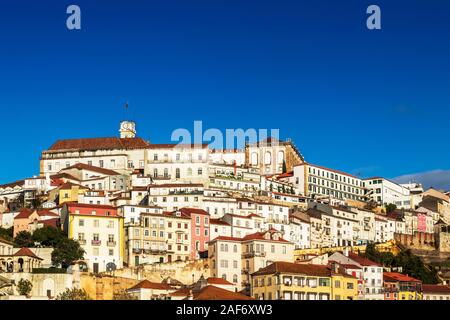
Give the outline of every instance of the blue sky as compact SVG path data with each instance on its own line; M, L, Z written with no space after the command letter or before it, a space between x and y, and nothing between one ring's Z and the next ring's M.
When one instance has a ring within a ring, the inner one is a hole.
M136 119L139 135L156 143L169 142L173 130L177 128L192 129L194 120L203 120L203 128L279 128L281 138L292 138L307 160L325 166L367 176L378 175L392 177L435 170L449 170L450 149L448 128L450 93L450 2L444 0L416 1L339 1L191 0L67 1L55 0L25 1L17 0L0 3L0 106L2 113L2 148L0 184L39 173L39 153L58 139L67 138L117 136L119 121L125 117ZM80 5L82 13L82 30L70 32L65 26L67 6L71 4ZM370 31L366 28L366 7L377 3L382 9L382 30ZM122 106L127 100L130 105L129 114L125 116Z

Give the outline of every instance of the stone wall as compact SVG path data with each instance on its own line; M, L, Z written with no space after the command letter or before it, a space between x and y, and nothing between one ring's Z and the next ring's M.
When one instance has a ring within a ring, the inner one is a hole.
M431 233L415 232L414 235L405 234L401 234L395 233L394 236L395 241L411 249L422 250L429 250L431 251L436 250L436 246L435 235Z
M110 275L102 274L97 276L89 274L80 274L80 288L84 289L87 293L90 298L96 300L113 300L114 294L119 293L133 286L139 282L139 280L130 278L126 278Z
M146 279L153 282L160 282L166 278L170 277L183 283L184 284L191 284L199 279L203 275L205 278L210 277L210 270L207 259L203 259L199 260L186 262L182 261L167 263L148 265L143 265L133 268L126 268L114 271L115 276L140 280Z
M17 286L18 282L22 279L26 279L32 282L33 286L32 288L31 295L37 297L47 296L48 294L47 290L50 290L50 296L55 297L66 290L66 288L72 288L73 280L73 275L68 273L58 274L55 273L49 274L17 273L3 273L2 276L11 280L16 284L13 287L14 293L18 294L17 290Z

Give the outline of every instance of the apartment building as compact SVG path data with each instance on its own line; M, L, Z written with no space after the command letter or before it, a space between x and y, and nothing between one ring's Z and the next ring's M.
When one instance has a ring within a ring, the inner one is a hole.
M202 208L203 192L203 184L187 184L183 183L179 184L173 183L168 184L154 184L148 186L148 201L149 205L154 205L162 207L164 211L175 211L182 207Z
M69 203L65 203L61 211L61 219L64 231L67 232L69 238L78 241L85 252L84 259L89 267L94 273L114 270L123 266L124 256L125 251L124 246L124 229L123 218L118 213L116 208L111 206Z
M367 200L371 200L375 202L381 206L385 206L389 204L395 204L397 208L406 209L411 209L411 200L410 189L402 185L396 183L387 179L380 177L373 177L371 178L364 179L364 187L366 191L365 196Z
M333 198L343 200L364 200L364 185L362 179L356 176L340 171L308 163L301 163L293 167L293 177L290 179L296 189L298 189L301 195L317 199L322 199Z
M345 266L353 265L353 268L349 268L351 273L356 268L362 269L363 287L363 300L384 300L383 289L383 267L377 263L356 254L348 250L344 250L344 252L336 252L329 256L329 261L333 261Z
M252 274L251 296L260 300L353 300L357 299L357 279L350 275L346 274L340 270L337 264L330 267L324 265L302 264L277 261Z

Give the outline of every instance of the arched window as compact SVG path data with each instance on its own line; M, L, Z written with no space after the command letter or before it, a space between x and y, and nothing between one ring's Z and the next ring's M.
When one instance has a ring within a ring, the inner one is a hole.
M283 151L279 151L278 154L278 158L277 160L278 164L282 164L284 160L284 153Z
M233 248L233 252L236 253L237 253L237 245L234 245Z
M192 168L188 168L187 170L187 174L188 176L192 176Z
M266 165L270 165L271 163L271 152L267 151L265 154L264 162Z
M197 251L200 250L200 243L201 242L197 241L196 240L195 247Z
M233 276L233 283L237 283L238 281L238 277L235 273Z
M255 166L258 165L258 154L255 152L253 152L251 156L251 165Z
M158 170L159 169L155 168L153 174L154 177L156 178L158 175Z
M180 177L180 169L178 168L176 168L176 179L179 179Z

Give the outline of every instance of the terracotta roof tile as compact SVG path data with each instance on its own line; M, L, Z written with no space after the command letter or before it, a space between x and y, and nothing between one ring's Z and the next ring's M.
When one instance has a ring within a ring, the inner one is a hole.
M331 274L330 267L323 265L305 264L301 264L279 261L275 262L264 268L262 268L252 274L253 276L258 275L264 275L278 273L278 272L285 273L301 274L313 276L318 276L329 277Z
M225 285L232 285L234 284L222 278L213 277L209 277L207 280L208 284L212 284Z
M194 300L254 300L254 299L248 296L239 293L233 292L214 286L208 285L202 289L196 294L194 294Z
M128 289L128 290L145 289L164 290L176 290L173 287L165 283L159 283L151 282L148 280L143 280L134 286Z
M423 284L422 287L423 293L427 293L444 294L449 294L450 296L450 286L444 285L437 285Z
M26 256L41 260L43 260L43 259L34 254L29 248L24 247L20 249L13 255L19 257Z
M412 277L395 272L385 272L384 271L383 276L384 281L391 282L421 282L421 281Z
M101 150L124 149L128 150L131 149L143 149L148 148L150 144L141 138L122 138L111 137L107 138L89 138L73 139L59 140L54 143L48 150L43 152L52 152L64 150Z

